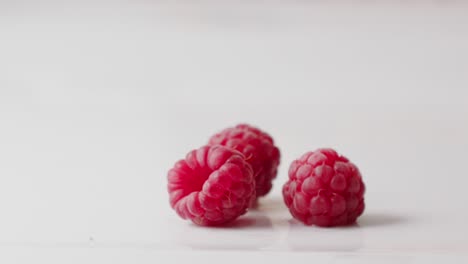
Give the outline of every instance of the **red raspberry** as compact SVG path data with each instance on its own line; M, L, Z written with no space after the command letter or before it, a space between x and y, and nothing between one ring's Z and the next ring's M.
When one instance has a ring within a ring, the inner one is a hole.
M247 163L244 156L240 152L221 146L204 146L187 154L186 158L177 162L174 166L168 173L168 190L170 197L170 206L184 219L189 219L196 224L201 225L210 226L223 224L231 221L245 213L255 197L255 185L251 166Z
M264 196L271 190L273 179L277 176L277 171L280 161L280 151L274 144L273 139L266 133L257 128L244 124L240 124L234 127L228 128L216 134L210 138L209 143L210 145L214 145L218 144L240 151L246 156L249 163L253 169L256 186L256 196Z
M354 223L364 210L364 197L365 187L358 168L346 158L337 154L333 149L319 149L313 152L309 152L305 154L298 160L293 161L289 169L289 179L284 185L282 190L284 201L294 218L299 220L308 225L329 226L346 225Z

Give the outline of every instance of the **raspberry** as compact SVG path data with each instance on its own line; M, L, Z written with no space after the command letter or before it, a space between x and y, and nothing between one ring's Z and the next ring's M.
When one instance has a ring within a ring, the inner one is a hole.
M331 149L319 149L315 151L306 153L297 160L293 161L289 169L289 179L284 185L282 191L285 204L289 209L293 217L308 225L314 224L318 226L331 226L346 225L354 223L364 210L364 198L365 186L362 180L361 175L357 167L346 158L341 156Z
M274 144L273 139L266 133L257 128L244 124L239 124L237 126L225 129L211 137L209 141L209 145L214 145L219 144L236 150L241 152L246 156L249 163L253 169L256 186L256 193L257 197L266 195L272 189L272 180L276 177L278 168L280 161L280 151Z
M185 159L178 161L168 173L168 190L170 197L170 206L184 219L189 219L196 224L200 225L209 226L220 225L231 221L245 213L255 198L255 183L253 179L253 174L251 166L247 163L243 154L237 151L221 146L205 146L188 153Z

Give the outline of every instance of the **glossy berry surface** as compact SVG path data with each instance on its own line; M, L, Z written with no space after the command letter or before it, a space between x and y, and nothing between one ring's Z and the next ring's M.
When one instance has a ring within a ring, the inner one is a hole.
M255 184L252 169L242 153L222 146L206 146L189 152L184 160L179 160L168 173L168 190L170 198L170 204L180 217L190 220L196 224L206 226L220 225L232 221L241 215L244 214L255 199Z
M365 207L364 200L365 186L358 168L346 158L340 155L335 151L331 149L319 149L315 151L306 153L297 160L293 161L289 169L289 179L284 185L282 190L284 201L294 218L308 225L327 226L331 226L348 225L354 223L359 216L363 213Z
M276 177L278 168L280 161L280 151L274 144L274 142L271 136L257 128L246 124L241 124L234 127L228 128L216 134L210 138L209 143L211 145L219 144L239 151L244 154L247 160L252 167L256 186L256 193L257 197L266 195L271 190L273 181Z

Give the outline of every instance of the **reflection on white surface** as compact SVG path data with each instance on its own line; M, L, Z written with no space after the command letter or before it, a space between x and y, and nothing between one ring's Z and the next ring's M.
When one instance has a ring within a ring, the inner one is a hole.
M260 250L269 246L276 241L276 235L273 229L271 220L265 216L253 213L246 216L227 226L208 229L189 225L189 227L180 227L181 230L174 235L177 237L176 244L185 245L192 249L199 250L246 250L251 251Z
M308 227L294 220L290 220L290 224L287 239L286 239L290 250L295 251L322 252L320 251L331 252L336 251L340 252L357 251L361 249L364 244L364 236L362 228L357 224L345 227L331 228L318 228Z

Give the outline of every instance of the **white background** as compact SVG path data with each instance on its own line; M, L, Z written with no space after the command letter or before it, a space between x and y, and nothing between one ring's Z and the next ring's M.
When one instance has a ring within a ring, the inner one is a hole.
M258 262L385 263L415 263L462 262L468 260L467 151L468 137L468 6L461 1L368 1L346 2L304 1L180 2L138 0L134 1L95 1L41 2L0 0L0 263L169 263L173 262L218 263ZM282 151L282 162L273 193L260 201L260 207L226 228L200 228L178 218L169 206L166 185L166 171L190 150L203 145L211 134L240 122L247 122L269 131ZM359 165L367 186L366 211L354 227L328 229L304 226L291 219L280 194L290 162L305 152L319 147L333 147Z

